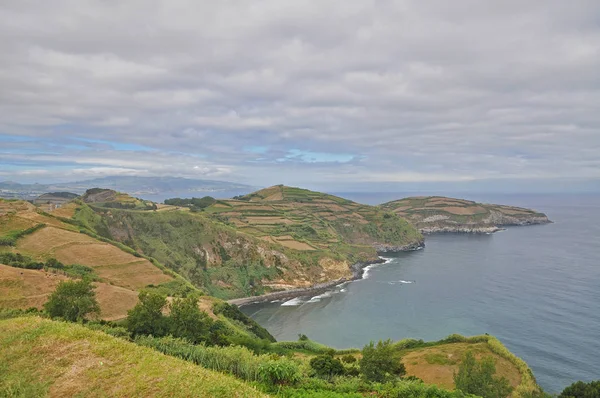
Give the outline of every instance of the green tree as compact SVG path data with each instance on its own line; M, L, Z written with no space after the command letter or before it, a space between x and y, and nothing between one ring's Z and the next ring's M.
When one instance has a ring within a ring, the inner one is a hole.
M458 373L455 373L454 380L456 388L466 393L472 394L486 398L504 398L511 394L513 389L506 378L502 377L494 377L496 370L494 359L491 357L486 357L477 362L471 351L467 351L463 358L462 362L460 363Z
M145 291L139 292L139 303L132 309L128 311L127 326L128 330L134 335L144 334L159 337L163 336L167 334L167 320L162 311L167 302L166 297L156 293Z
M596 381L592 381L588 383L581 381L576 382L565 388L562 392L557 398L600 398L600 380Z
M328 378L333 376L340 375L344 374L345 369L341 361L337 359L330 355L320 355L315 357L310 360L310 366L315 372L318 376Z
M93 286L89 280L84 279L79 281L65 281L60 283L44 305L45 311L52 317L59 317L72 322L82 320L91 315L99 315L100 309L95 294Z
M211 328L213 322L206 312L200 310L198 304L198 299L194 296L186 298L176 299L170 304L171 312L169 319L169 327L171 334L175 337L179 337L184 338L195 344L209 340Z
M383 382L390 379L403 376L406 372L405 368L397 351L394 347L392 341L388 339L384 341L380 341L376 344L372 341L362 349L363 356L359 363L361 373L367 380L377 382Z

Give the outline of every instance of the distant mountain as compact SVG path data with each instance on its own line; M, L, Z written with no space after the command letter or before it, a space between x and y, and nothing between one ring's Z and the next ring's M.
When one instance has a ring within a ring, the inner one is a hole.
M30 199L44 193L59 191L66 191L83 194L87 189L97 187L110 189L135 195L149 194L153 195L168 192L188 192L192 193L197 192L202 196L208 192L214 192L240 190L252 191L256 188L248 185L222 181L191 179L175 177L142 177L120 176L111 176L74 182L50 184L22 184L12 181L0 182L0 197L12 197Z

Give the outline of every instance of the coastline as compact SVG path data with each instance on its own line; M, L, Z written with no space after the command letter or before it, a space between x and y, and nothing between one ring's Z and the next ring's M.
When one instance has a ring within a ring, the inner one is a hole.
M352 277L347 277L317 284L304 288L299 288L269 293L262 295L227 300L227 303L240 306L277 300L291 299L307 295L318 295L323 293L340 284L362 279L368 267L378 264L386 263L386 259L379 257L378 259L370 262L355 263L351 267L352 273Z

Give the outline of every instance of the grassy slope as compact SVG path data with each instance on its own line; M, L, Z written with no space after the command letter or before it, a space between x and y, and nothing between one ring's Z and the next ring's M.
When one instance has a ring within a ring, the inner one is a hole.
M5 251L24 254L40 261L55 257L67 264L76 263L93 268L100 280L95 284L97 297L101 308L101 319L116 320L126 317L127 311L135 306L139 289L149 288L165 295L173 295L194 289L191 285L173 272L165 273L157 266L165 267L154 260L135 256L135 251L118 243L114 244L80 232L77 226L47 214L37 212L34 206L22 201L0 201L0 211L5 210L0 216L0 237L43 223L47 226L17 240L15 246L0 246L0 252ZM0 308L16 309L41 308L60 280L66 280L65 276L39 270L21 269L0 265ZM254 337L257 331L263 337L269 334L242 313L241 320L219 314L215 316L225 322L233 334ZM201 305L211 313L214 303L221 303L220 299L205 297ZM73 214L82 205L77 205L64 214ZM89 214L94 214L88 207Z
M0 321L0 396L40 397L45 396L56 397L71 396L104 397L257 397L265 396L248 385L231 377L199 367L188 362L160 354L154 350L136 345L78 325L46 320L34 316Z
M532 372L526 363L508 350L499 340L492 336L486 335L466 337L455 334L437 342L426 342L409 339L399 341L394 344L400 352L407 371L407 376L415 376L421 379L427 384L435 385L441 388L450 390L454 389L453 374L457 372L463 356L467 351L471 351L478 360L484 357L492 357L496 365L496 375L507 378L514 389L513 397L527 396L532 392L540 391ZM279 342L275 344L281 347L292 348L295 353L295 357L307 363L316 355L327 351L328 347L310 341L308 342ZM361 356L359 350L340 350L336 356L341 359L345 354L350 354L359 360Z
M466 200L435 196L429 197L411 197L385 203L379 206L384 210L391 211L409 220L418 227L456 225L493 226L518 223L533 219L545 219L547 215L528 209L510 206L478 203ZM429 216L431 221L426 221Z

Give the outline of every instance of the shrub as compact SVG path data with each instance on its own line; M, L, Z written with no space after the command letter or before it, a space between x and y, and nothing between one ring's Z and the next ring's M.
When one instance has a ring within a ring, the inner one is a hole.
M100 309L93 290L94 288L89 280L84 280L78 281L65 281L60 283L44 305L44 308L51 317L59 317L72 322L85 319L86 316L100 313Z
M400 357L391 340L380 341L375 345L373 341L364 347L362 351L363 356L359 363L361 372L366 379L370 381L381 382L392 379L396 377L403 376L406 372L405 368L401 361Z
M356 362L357 360L355 356L349 354L345 354L341 359L344 363L351 364Z
M344 367L341 361L329 355L320 355L311 359L309 363L314 372L319 376L329 378L333 376L341 375L345 373Z
M494 360L490 357L486 357L479 361L475 359L471 351L467 351L459 367L458 373L454 374L454 380L456 388L466 393L477 395L486 398L504 398L511 394L513 389L506 378L493 377L496 372Z
M600 380L587 383L580 381L572 384L564 389L558 397L559 398L596 398L600 397Z
M278 360L270 360L260 365L258 371L260 379L262 382L270 386L285 385L292 385L301 379L299 368L297 363L287 358L282 358Z
M209 339L210 329L213 322L206 312L200 310L198 306L198 299L194 296L186 298L176 299L170 304L171 312L169 319L168 317L169 330L174 337L179 337L184 338L192 343L196 344Z
M146 334L159 337L164 336L167 332L167 321L165 316L163 315L162 310L165 306L167 302L166 297L152 292L143 291L139 293L139 303L132 309L128 311L127 326L128 331L134 335Z

